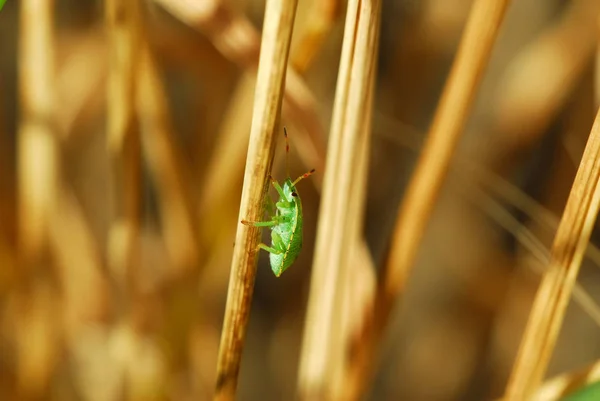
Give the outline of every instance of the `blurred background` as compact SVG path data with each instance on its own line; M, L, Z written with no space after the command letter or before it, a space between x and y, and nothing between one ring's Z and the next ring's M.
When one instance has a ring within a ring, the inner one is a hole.
M7 0L0 14L0 400L209 400L214 390L217 357L250 128L264 1L244 0L106 0ZM599 1L520 0L512 2L464 135L405 293L381 345L382 357L367 400L489 400L502 395L557 224L574 178L600 99ZM345 3L337 0L300 0L289 61L297 74L288 78L282 120L290 135L290 174L295 177L316 166L319 173L300 185L305 218L304 248L295 266L278 279L271 273L266 252L261 253L238 387L238 400L289 400L294 399L319 205L319 192L341 48ZM377 266L385 260L396 214L460 40L472 2L465 0L384 0L364 235ZM550 376L582 367L600 358L600 268L600 251L591 245L549 371ZM280 137L272 175L285 179L284 144Z

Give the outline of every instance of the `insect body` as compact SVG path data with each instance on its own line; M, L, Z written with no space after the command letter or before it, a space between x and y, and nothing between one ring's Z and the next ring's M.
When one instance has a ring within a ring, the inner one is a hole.
M303 237L303 218L301 200L296 189L296 184L301 180L310 176L315 171L314 169L299 177L293 182L289 176L283 183L283 187L274 179L270 176L271 182L279 195L279 199L275 205L275 214L267 221L257 222L241 221L242 224L258 227L271 227L272 246L268 246L263 243L259 244L258 248L263 249L270 253L270 262L273 273L278 277L288 268L294 263L302 247ZM289 151L287 132L284 127L284 132L286 140L286 163ZM268 198L270 204L271 214L273 213L272 200Z

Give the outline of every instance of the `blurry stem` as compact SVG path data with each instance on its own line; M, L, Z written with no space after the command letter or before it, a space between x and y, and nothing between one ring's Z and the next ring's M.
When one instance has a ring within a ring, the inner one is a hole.
M352 253L347 250L357 248L360 236L365 196L365 177L367 166L370 135L370 119L372 107L372 87L374 80L378 43L381 2L375 1L350 1L348 6L342 51L325 173L321 207L311 281L311 287L300 364L298 391L302 400L329 400L340 399L345 384L342 380L346 357L346 340L344 330L344 306L351 281Z
M509 4L509 0L475 0L455 60L433 120L427 140L399 212L390 248L390 252L377 295L374 310L367 308L362 311L367 317L362 328L354 338L349 354L353 356L346 381L356 387L351 393L356 399L364 392L369 378L372 373L377 345L380 340L397 298L403 290L407 278L416 258L419 247L448 169L455 149L459 141L484 71L489 59L506 10Z
M125 285L130 279L138 260L140 220L140 142L134 104L137 75L136 65L139 58L141 0L122 1L118 0L106 0L106 20L109 42L109 59L107 106L107 138L109 152L112 160L113 186L112 196L113 220L109 235L109 267L120 283Z
M600 175L600 111L599 109L587 144L552 247L549 267L543 278L535 299L512 373L507 388L507 397L511 400L528 400L539 385L545 373L556 342L579 270L582 259L594 226L600 204L600 190L597 185Z
M55 134L54 84L54 35L52 23L54 19L54 0L21 0L20 5L19 57L18 61L20 121L17 142L18 206L19 278L28 285L17 287L14 300L18 310L10 325L14 328L14 380L17 399L40 399L47 393L60 353L60 342L58 326L58 313L55 290L49 280L39 279L46 276L32 273L34 268L47 265L48 235L53 208L56 203L58 166L58 146Z
M28 265L39 261L47 240L48 220L56 197L58 152L54 129L54 37L52 29L52 13L54 2L50 0L22 0L20 13L21 17L19 49L19 97L21 112L21 119L18 138L18 163L19 217L18 221L20 250L23 263Z
M509 1L505 0L476 0L471 11L459 49L439 104L422 153L410 183L397 219L389 257L384 276L382 297L392 302L402 290L417 253L422 238L456 147L457 146L498 33Z
M264 211L264 200L269 184L268 176L270 172L277 136L281 134L277 128L281 110L290 44L297 4L297 0L268 0L266 4L263 33L255 94L253 115L240 209L239 218L254 221L260 220ZM259 229L238 224L232 262L226 307L218 360L215 400L231 400L235 399L241 357L249 316L254 284L258 251Z

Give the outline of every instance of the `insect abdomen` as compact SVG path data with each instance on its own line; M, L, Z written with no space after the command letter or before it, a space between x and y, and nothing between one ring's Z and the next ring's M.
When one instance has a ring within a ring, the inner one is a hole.
M271 254L270 257L271 267L275 275L279 276L294 263L302 247L303 233L303 224L301 213L298 212L298 206L295 205L291 208L283 212L289 216L290 216L290 221L275 227L273 231L277 232L281 238L284 246L285 252L281 254Z

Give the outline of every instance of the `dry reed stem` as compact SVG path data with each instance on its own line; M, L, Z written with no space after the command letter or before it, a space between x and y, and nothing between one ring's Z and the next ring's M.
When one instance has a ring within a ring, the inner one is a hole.
M497 96L494 120L498 138L502 143L502 152L495 151L502 157L495 163L500 164L499 168L504 168L511 155L520 149L529 147L537 141L568 100L572 91L584 72L593 54L598 35L597 17L600 10L600 3L595 0L580 0L569 3L566 10L558 21L545 29L537 39L520 52L511 63L498 86L499 92Z
M550 263L537 293L514 367L507 388L507 397L511 400L524 400L529 398L537 388L545 373L552 353L577 276L578 271L594 225L600 203L600 191L596 190L600 171L600 110L597 115L561 221L552 247Z
M14 372L16 399L38 399L47 393L60 352L60 343L58 326L59 318L55 291L47 280L31 273L34 268L45 267L51 214L56 201L58 166L58 147L55 135L54 80L54 43L53 20L54 2L46 0L22 0L20 6L19 58L18 58L20 122L17 141L18 231L18 274L28 290L13 292L14 314L12 318L15 360Z
M123 1L117 0L107 0L105 6L109 48L109 60L107 106L107 142L112 164L113 182L112 204L114 216L109 235L109 250L108 261L110 269L120 283L124 284L128 282L138 261L140 221L140 142L135 110L135 90L137 79L137 65L141 40L141 10L142 4L140 0Z
M20 123L18 137L18 216L19 246L22 260L25 265L38 261L47 241L48 220L55 201L58 169L58 152L54 129L54 38L52 26L54 1L46 0L23 0L21 4L20 14L21 18L19 45L19 81Z
M200 243L197 224L198 220L194 200L190 192L191 180L187 174L191 171L176 141L172 136L173 132L167 99L159 77L156 63L147 42L141 46L139 58L139 84L137 90L138 110L142 131L142 147L153 177L159 190L158 196L164 239L174 270L171 278L180 277L198 266L199 261Z
M224 56L245 69L249 73L253 73L258 61L260 36L247 19L238 13L225 1L211 0L202 5L194 5L193 3L179 0L155 0L162 6L186 24L205 33ZM228 189L242 170L243 156L248 134L246 130L240 129L232 130L223 128L224 135L219 135L216 150L211 159L206 182L201 191L200 216L203 218L216 209L227 203ZM286 77L286 84L284 100L284 116L302 126L309 135L308 146L296 147L306 165L322 170L324 157L323 139L324 135L316 109L316 103L312 94L298 74L289 68ZM236 115L236 119L231 123L226 123L224 127L244 125L243 118L237 117L237 104L248 94L238 93L239 99L232 103L227 115ZM316 175L310 180L318 185L320 181L320 175ZM251 88L250 83L243 83L247 91Z
M366 309L362 312L366 314L365 324L354 339L350 353L353 357L346 381L356 387L350 392L357 398L365 389L369 375L372 374L376 345L379 341L396 299L403 289L408 275L416 257L419 246L448 169L449 165L465 124L509 2L508 0L477 0L472 7L459 49L439 104L422 153L408 188L401 208L397 218L389 257L377 297L374 310Z
M536 391L531 400L532 401L557 401L572 392L596 381L600 380L600 361L597 361L584 368L576 371L565 373L548 380Z
M349 250L356 248L360 235L362 223L361 219L365 196L365 176L367 167L372 103L372 90L378 45L380 2L376 1L350 1L348 7L340 67L323 188L323 193L311 282L311 287L300 364L298 391L301 399L310 400L338 399L342 391L342 375L345 364L345 343L342 339L344 318L342 311L350 281L349 268L353 254Z
M240 207L239 220L261 221L264 213L264 199L269 186L268 176L271 168L277 136L281 134L277 129L283 95L292 32L297 4L297 0L268 0L266 4L262 42L261 46L249 147ZM250 309L257 264L259 232L257 228L238 224L232 262L224 322L218 359L215 400L233 400L235 396L243 346Z
M403 288L410 269L414 261L427 224L452 158L455 149L459 141L470 110L504 16L509 0L477 0L473 5L458 52L446 85L415 172L410 183L398 217L391 245L391 250L384 276L383 297L393 301Z
M360 144L361 152L354 168L357 201L351 204L348 211L349 216L357 216L350 222L355 225L349 233L354 234L354 239L350 245L351 249L348 265L348 279L340 284L340 290L343 298L335 309L341 311L339 338L341 353L340 357L334 360L332 376L338 378L338 383L335 383L333 399L350 399L354 398L353 387L344 382L344 377L348 364L347 350L351 341L351 337L365 322L365 316L354 312L367 307L373 307L377 285L375 266L367 244L362 234L363 228L363 221L359 216L363 216L365 208L369 160L374 90L381 21L381 3L379 2L375 18L367 23L377 36L373 41L374 51L369 79L368 96L366 102L367 107L363 123L363 143Z
M298 45L291 58L291 63L296 71L301 74L304 74L312 63L319 52L322 48L326 38L327 37L341 12L341 4L340 0L313 0L312 4L307 17L308 24L299 41Z

